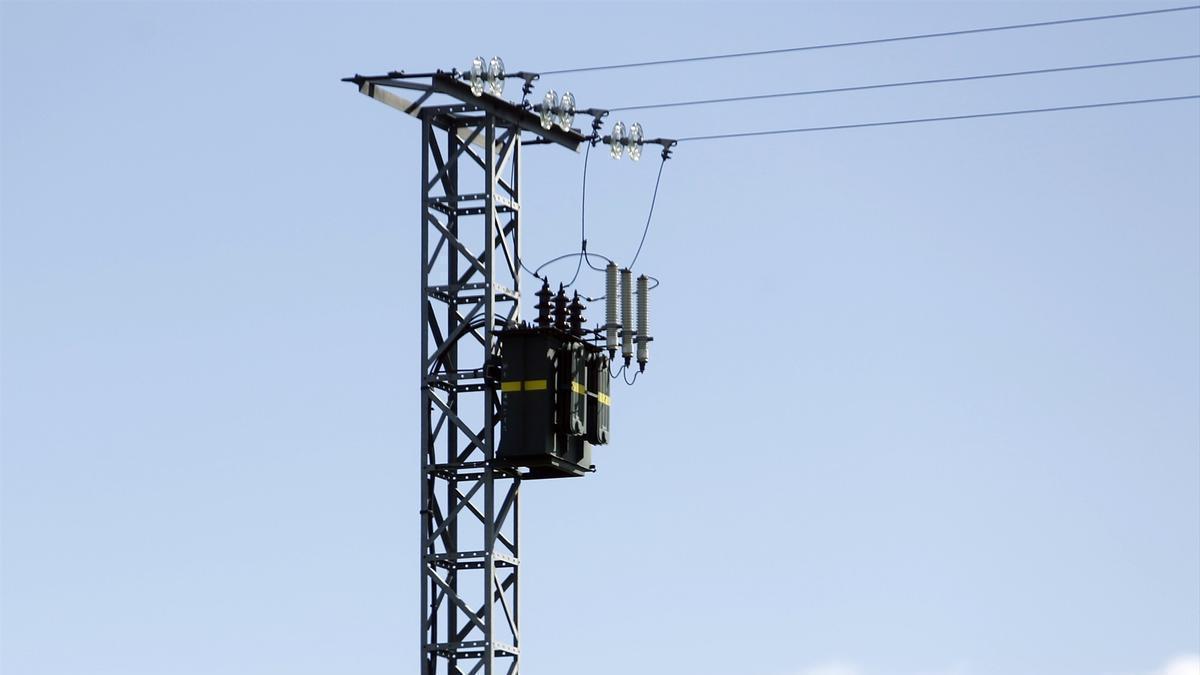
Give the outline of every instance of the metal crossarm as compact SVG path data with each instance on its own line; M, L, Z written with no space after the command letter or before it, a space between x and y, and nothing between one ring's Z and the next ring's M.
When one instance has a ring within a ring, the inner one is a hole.
M342 80L357 85L361 93L410 115L424 117L423 111L434 109L451 119L434 119L438 126L443 126L455 116L469 110L496 117L499 124L535 134L540 142L554 143L576 151L589 138L574 130L565 131L553 126L549 130L541 127L538 115L524 106L488 95L474 96L467 84L451 73L437 72L429 75L427 83L392 74L377 76L356 75ZM431 96L441 94L460 100L462 104L431 108L422 106ZM459 128L456 132L466 145L484 146L480 138L467 138L475 129ZM409 100L388 90L403 89L421 92L416 101Z

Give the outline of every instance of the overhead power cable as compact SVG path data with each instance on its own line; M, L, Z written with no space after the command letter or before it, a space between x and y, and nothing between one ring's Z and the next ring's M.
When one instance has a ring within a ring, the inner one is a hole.
M541 274L541 270L555 263L563 260L577 257L581 258L585 255L582 251L572 251L572 252L557 256L546 261L530 272L535 278L542 279L546 279ZM605 255L590 251L586 255L591 256L595 256L604 260L612 262Z
M1194 59L1200 59L1200 54L1183 55L1114 62L1100 63L964 76L894 82L866 85L819 89L730 97L694 100L616 107L609 109L614 112L678 107L750 101L788 97L861 91L909 86L937 84L1054 73L1158 63Z
M657 175L651 203L647 219L640 242L633 258L629 264L628 268L632 269L636 263L645 242L650 226L653 214L663 170L666 162L666 157L663 157Z
M890 126L1018 115L1067 111L1164 102L1200 99L1200 94L1178 96L1117 101L1065 106L978 113L948 116L919 118L826 126L794 128L683 137L676 140L683 142L737 138L774 135Z
M1200 9L1200 4L1174 7L1043 21L917 34L774 49L698 56L657 60L540 71L540 75L550 75L688 63L737 58L762 56L845 47L859 46L1013 30L1128 18L1194 10Z
M590 154L591 143L589 143L586 148L584 161L581 194L581 233L580 254L576 269L571 279L565 286L565 288L570 288L578 278L585 257L587 241L586 236L586 194L588 161Z

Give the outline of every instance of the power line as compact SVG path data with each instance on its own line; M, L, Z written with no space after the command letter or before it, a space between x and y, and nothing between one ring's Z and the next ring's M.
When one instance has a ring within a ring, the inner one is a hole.
M850 92L889 88L991 79L1084 70L1168 62L1200 58L1200 54L1183 55L1125 61L1101 63L965 76L906 81L854 86L785 92L651 104L618 107L610 108L613 112L677 107L738 102L810 95Z
M725 59L760 56L826 49L888 43L1022 29L1145 16L1200 9L1200 4L1175 7L1044 21L918 34L774 49L626 63L541 71L540 75L549 75L675 64L698 62Z
M828 131L850 129L901 125L1017 115L1078 110L1087 109L1196 99L1200 99L1200 94L1179 96L1129 100L1032 109L1026 109L947 116L920 118L851 124L758 131L685 137L676 139L680 142L724 139L797 133Z
M522 257L519 261L520 267L527 273L540 281L542 278L535 271L530 269L525 263Z
M531 271L525 266L526 271L539 280L546 279L540 273L542 269L552 264L569 258L594 256L607 262L614 262L612 259L602 254L591 251L574 251L561 255L557 256L539 265L535 270ZM597 268L592 265L592 269L599 271L604 271L603 268Z
M566 284L565 288L570 288L578 278L585 257L586 247L586 194L588 162L590 155L591 144L589 143L585 151L581 193L581 234L580 255L575 272L570 281Z
M663 170L666 162L666 158L664 155L658 171L651 203L647 219L640 242L633 258L628 267L629 269L633 268L639 256L646 239L651 222L656 201Z

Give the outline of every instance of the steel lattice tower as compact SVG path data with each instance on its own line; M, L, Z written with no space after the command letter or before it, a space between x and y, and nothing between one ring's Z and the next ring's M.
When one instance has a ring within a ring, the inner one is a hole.
M519 473L495 464L501 403L497 373L497 330L518 325L520 299L520 167L523 131L537 135L536 143L552 143L575 149L587 139L575 131L544 130L530 110L494 97L472 95L468 86L449 73L422 75L428 84L393 72L387 76L347 78L366 95L419 118L422 128L421 242L421 498L421 675L512 675L519 672ZM433 94L446 94L459 102L447 105L421 107ZM385 88L402 88L423 92L416 102L405 100Z

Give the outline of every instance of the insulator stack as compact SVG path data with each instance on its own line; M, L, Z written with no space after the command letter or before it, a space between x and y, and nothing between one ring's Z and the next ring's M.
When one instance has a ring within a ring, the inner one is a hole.
M572 300L569 306L569 320L570 332L573 336L582 337L585 333L583 326L585 319L582 311L587 307L581 302L579 292L575 292Z
M617 284L618 268L616 264L610 261L606 267L606 278L605 293L606 303L605 314L606 344L610 358L614 358L617 350L617 332L619 327L617 310L618 304L618 293Z
M630 269L621 269L620 274L621 314L622 318L621 326L622 354L626 367L630 364L633 354L633 330L632 281Z
M569 301L562 284L560 284L560 288L557 294L554 298L553 314L554 320L554 327L563 331L567 330L567 319L569 311Z
M540 290L536 294L539 300L536 306L538 313L536 324L540 327L549 327L551 323L550 313L553 305L552 304L553 293L550 289L548 280L543 280L543 284Z
M648 361L649 330L648 311L648 276L640 275L637 280L637 359L640 371L644 371L646 365Z

